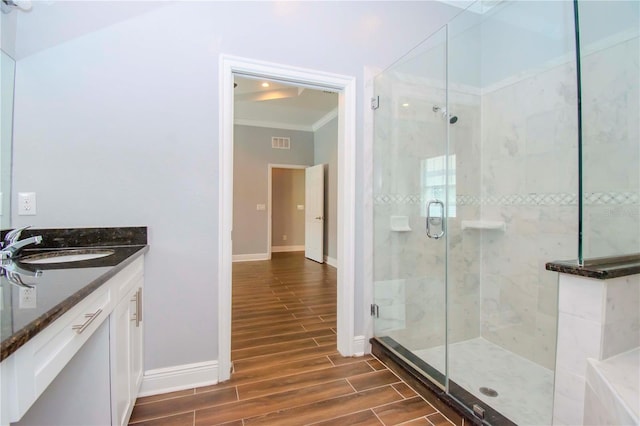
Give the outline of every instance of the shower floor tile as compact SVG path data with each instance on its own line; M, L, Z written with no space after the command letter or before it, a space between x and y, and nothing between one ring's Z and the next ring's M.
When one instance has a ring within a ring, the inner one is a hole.
M551 425L554 375L552 371L511 352L482 338L476 338L450 345L450 355L449 375L452 380L502 414L519 425ZM428 349L413 351L415 355L421 358L440 371L444 373L444 345ZM498 392L498 397L489 397L479 391L480 387L490 388Z

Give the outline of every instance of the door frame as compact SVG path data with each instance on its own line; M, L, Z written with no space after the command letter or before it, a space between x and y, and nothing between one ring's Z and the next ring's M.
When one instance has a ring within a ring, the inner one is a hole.
M355 271L355 197L356 143L356 81L355 77L238 57L222 54L219 61L219 88L218 218L218 381L228 380L231 375L231 297L233 184L233 74L241 74L273 80L281 80L300 85L338 92L338 178L337 281L337 349L344 356L362 355L363 349L355 350Z
M267 206L268 214L267 245L267 256L269 260L272 258L272 202L273 180L273 169L280 169L303 170L310 166L304 165L278 164L271 164L271 162L268 166L268 208Z

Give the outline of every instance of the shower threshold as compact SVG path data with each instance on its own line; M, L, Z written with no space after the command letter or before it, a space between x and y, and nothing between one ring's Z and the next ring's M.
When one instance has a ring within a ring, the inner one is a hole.
M554 375L553 371L501 347L485 339L478 337L449 345L449 373L450 379L482 401L520 425L551 425ZM440 371L444 371L444 345L428 349L413 351L415 355ZM483 388L489 391L483 392Z
M460 383L454 375L450 375L449 386L449 394L444 391L441 384L445 382L439 365L433 366L426 360L405 348L390 337L381 337L371 339L373 354L411 385L428 401L442 412L456 425L469 424L505 426L533 424L537 425L550 424L550 420L543 419L546 413L550 415L550 409L540 416L540 413L530 413L530 406L525 417L518 413L513 414L513 410L504 412L505 406L504 401L509 401L509 396L512 391L500 386L497 397L488 396L481 393L479 388L484 386L476 382L475 378L486 379L486 377L476 373L472 382L467 381ZM477 359L473 362L468 362L468 368L482 372L487 370L477 363ZM497 386L495 381L487 380L479 380L483 383L489 381L488 389ZM470 341L473 349L482 345L486 341L480 342ZM479 418L473 411L482 412L484 418ZM503 400L499 404L495 403L502 396ZM426 376L434 377L438 384ZM438 355L433 352L423 355ZM525 379L519 374L518 380ZM534 391L539 392L541 388Z

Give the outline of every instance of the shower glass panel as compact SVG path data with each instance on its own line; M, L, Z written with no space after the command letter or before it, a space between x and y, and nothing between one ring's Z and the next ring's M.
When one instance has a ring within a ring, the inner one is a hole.
M557 274L545 270L545 263L551 259L575 259L577 251L577 195L578 173L577 148L577 96L573 6L571 2L512 1L498 3L480 13L472 8L449 23L449 103L451 111L459 111L459 122L450 129L450 148L458 160L457 215L448 235L448 363L449 379L517 424L541 425L551 423L553 395L557 316Z
M576 259L578 241L578 159L577 92L573 2L489 1L476 3L375 79L375 90L381 104L375 112L374 171L374 292L379 318L375 320L375 337L439 384L448 394L472 414L474 407L484 409L490 418L525 425L551 424L552 412L557 319L557 274L545 270L545 263L553 259ZM440 239L429 238L424 227L427 222L444 235ZM442 216L443 229L426 217ZM442 200L445 208L437 204L427 207L429 200Z
M413 353L425 348L444 345L446 340L445 284L446 280L446 238L436 238L447 229L446 216L453 213L446 210L448 186L447 125L449 121L446 102L446 28L444 28L375 79L375 91L380 104L375 113L374 170L374 309L377 317L374 321L375 335L410 361L423 368L423 372L442 387L445 386L445 352L438 353L436 360L429 367ZM432 238L427 237L427 222Z
M636 0L621 1L578 1L580 43L583 133L582 137L583 157L582 177L583 181L583 257L587 259L640 253L640 47L639 39L640 25L640 3Z

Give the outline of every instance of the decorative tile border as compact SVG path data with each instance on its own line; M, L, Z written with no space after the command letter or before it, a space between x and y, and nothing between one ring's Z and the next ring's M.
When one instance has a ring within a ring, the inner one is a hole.
M482 205L556 205L563 206L577 205L577 195L570 193L548 193L544 194L532 193L527 194L517 194L498 196L489 196L482 199L480 203Z
M593 193L587 193L585 197L585 203L589 204L606 205L634 205L640 203L640 194L637 192L621 192L617 193L613 192L608 193L602 192L595 192Z
M573 193L531 193L527 194L515 194L495 196L487 196L483 197L472 195L456 195L456 205L460 206L489 205L545 205L568 206L577 205L577 194ZM585 204L592 205L633 205L640 204L640 195L636 192L594 192L585 194L584 200ZM374 194L374 204L379 205L393 204L398 205L417 205L421 203L421 196L416 194L403 195L401 194Z
M415 205L421 203L421 195L412 195L390 194L377 194L373 196L374 200L374 204L384 205L385 204L400 204Z

